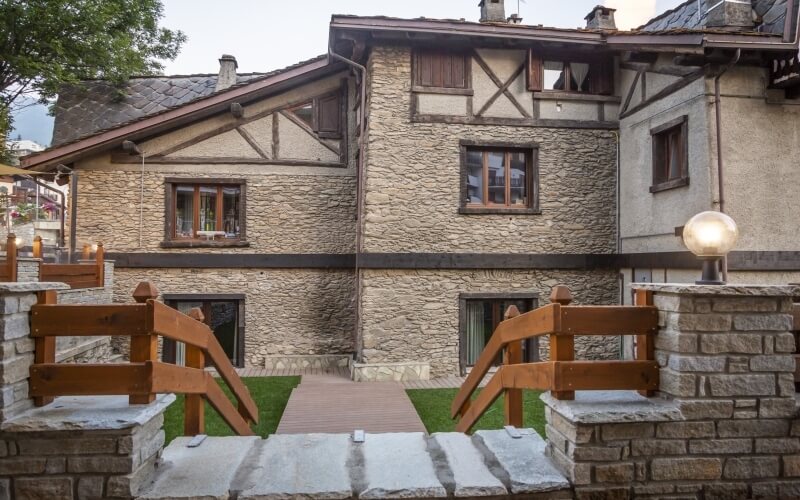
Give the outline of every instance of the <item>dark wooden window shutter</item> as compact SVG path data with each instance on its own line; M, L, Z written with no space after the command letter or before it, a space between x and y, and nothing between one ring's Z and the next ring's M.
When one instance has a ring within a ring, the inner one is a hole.
M612 95L614 92L614 71L613 56L607 55L600 58L596 61L591 63L591 69L590 73L592 78L591 85L592 89L592 93L602 95Z
M466 56L460 52L424 50L414 52L414 72L413 83L418 86L444 88L467 88L466 67Z
M315 108L315 128L320 137L335 138L340 137L341 129L341 103L339 94L334 94L316 99Z
M542 91L543 87L542 80L542 60L540 55L533 49L528 49L528 65L527 74L528 90L535 92Z

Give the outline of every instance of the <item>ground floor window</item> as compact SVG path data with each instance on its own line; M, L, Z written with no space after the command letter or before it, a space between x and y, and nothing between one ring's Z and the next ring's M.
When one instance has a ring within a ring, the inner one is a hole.
M515 305L522 314L537 307L537 294L461 294L460 346L462 371L474 365L496 328L503 319L504 314L509 306ZM525 362L538 361L538 339L528 339L524 344L523 358ZM501 359L497 358L496 364L500 365Z
M209 326L233 365L237 367L244 367L244 295L195 295L165 295L165 304L187 315L192 308L200 308L204 316L204 322ZM164 361L179 364L183 364L185 352L185 344L165 339L162 357Z

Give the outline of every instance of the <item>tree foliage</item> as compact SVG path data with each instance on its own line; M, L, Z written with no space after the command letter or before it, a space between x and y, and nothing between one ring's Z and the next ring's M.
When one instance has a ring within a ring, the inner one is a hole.
M6 112L24 95L34 95L43 101L56 95L62 85L89 79L105 79L120 85L132 75L156 73L164 69L159 61L174 59L186 38L182 32L161 27L159 23L163 16L162 0L0 0L0 113Z

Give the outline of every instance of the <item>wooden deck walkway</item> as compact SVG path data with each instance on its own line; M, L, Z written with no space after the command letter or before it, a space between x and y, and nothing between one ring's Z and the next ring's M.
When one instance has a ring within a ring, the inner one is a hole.
M285 376L315 376L328 375L345 379L349 379L350 373L348 368L339 368L327 370L319 369L293 370L273 370L264 368L250 367L245 368L237 368L236 370L240 377L262 377ZM431 389L460 388L466 377L451 376L447 377L428 380L406 381L397 383L406 389ZM483 387L491 377L491 373L481 382L480 387ZM363 384L371 384L366 382Z
M355 383L344 377L333 375L304 375L300 385L293 390L276 432L278 434L317 433L352 433L356 428L375 433L390 432L426 432L424 425L416 412L402 385L397 383Z

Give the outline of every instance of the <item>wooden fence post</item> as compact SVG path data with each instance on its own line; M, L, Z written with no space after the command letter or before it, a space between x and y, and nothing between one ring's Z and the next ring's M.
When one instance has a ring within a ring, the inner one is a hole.
M198 394L186 394L184 402L184 435L189 436L193 436L204 433L204 411L205 407L204 398ZM205 366L205 357L203 351L197 347L185 343L185 366L191 368L203 370ZM192 308L189 313L188 316L200 322L204 322L204 316L200 308Z
M39 259L43 258L43 245L41 236L35 236L33 241L32 250L33 258L39 258Z
M655 359L654 348L654 340L651 335L636 335L636 360L647 360L651 361ZM653 292L645 290L635 290L635 306L653 306ZM651 390L638 391L642 396L651 397L655 395L655 391Z
M17 251L18 251L16 239L16 235L13 233L9 233L7 237L6 254L6 263L8 270L9 282L17 282Z
M152 334L152 317L148 317L148 323L150 326L150 335L140 335L131 337L130 348L130 363L142 363L150 361L157 361L158 337L157 335ZM159 293L156 287L152 283L144 281L139 283L133 294L134 300L138 303L147 303L152 300L156 299ZM147 404L152 403L155 399L155 394L148 394L144 395L133 395L129 396L129 404ZM152 314L151 309L147 313Z
M97 269L96 273L97 275L97 287L104 287L104 248L102 242L98 242L95 257Z
M36 337L35 340L34 364L50 364L55 363L56 338L51 336L49 337ZM37 292L37 304L47 304L49 305L57 303L57 293L54 289L45 291ZM35 406L40 407L51 403L55 398L51 396L39 396L33 398Z
M574 361L575 357L574 344L574 337L571 335L564 335L557 333L550 335L550 361ZM573 299L569 288L563 285L553 287L550 298L551 302L566 306L570 304ZM574 400L575 396L575 391L552 391L551 394L555 399L564 400Z
M504 402L505 424L520 428L523 427L523 393L522 389L505 389ZM523 363L523 356L522 341L516 341L508 344L504 351L503 358L503 362L504 366ZM520 312L516 306L512 305L507 308L503 318L506 320L519 316Z
M87 243L88 244L84 244L82 251L82 260L89 260L91 257L91 245Z

